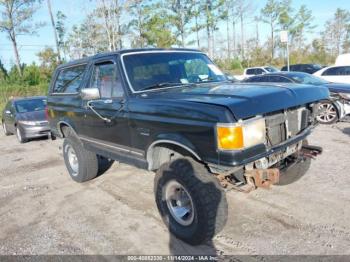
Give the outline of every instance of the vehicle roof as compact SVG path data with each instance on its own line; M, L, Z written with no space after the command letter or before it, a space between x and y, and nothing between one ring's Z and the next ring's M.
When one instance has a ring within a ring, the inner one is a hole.
M338 67L349 67L350 65L331 65L333 66L329 66L322 68L314 73L314 75L319 75L321 74L328 69Z
M142 52L155 51L172 51L201 52L201 51L196 49L180 48L140 48L136 49L123 49L114 51L99 53L95 55L86 57L68 62L57 67L58 69L78 64L82 64L87 63L91 60L93 59L102 58L106 56L113 55L118 55L128 53Z
M17 97L11 98L8 100L14 101L12 102L21 101L29 100L40 99L47 99L47 97L45 96L30 96L26 97Z
M247 70L248 69L261 68L272 67L274 66L270 66L269 65L265 66L259 66L249 67L245 69Z
M304 64L292 64L289 66L294 66L307 65L320 65L316 63L306 63ZM282 67L287 67L287 65L286 65Z
M269 76L282 76L286 77L301 76L310 75L310 74L302 72L291 71L287 72L289 71L282 71L278 72L274 72L268 73L261 75L253 76L252 78L260 77L268 75Z

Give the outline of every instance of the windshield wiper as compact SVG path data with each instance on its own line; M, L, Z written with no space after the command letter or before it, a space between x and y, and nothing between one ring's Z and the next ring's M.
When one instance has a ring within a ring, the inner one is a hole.
M187 84L171 82L162 82L164 83L159 83L152 85L149 86L142 89L142 91L154 89L167 87L178 86L187 85Z

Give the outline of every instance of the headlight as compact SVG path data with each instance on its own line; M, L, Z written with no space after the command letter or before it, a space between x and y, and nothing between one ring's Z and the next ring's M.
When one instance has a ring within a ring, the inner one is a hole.
M217 124L217 144L219 150L240 150L254 146L260 144L265 143L266 132L265 119L260 117L255 118L233 124Z
M346 99L350 100L350 93L339 93L339 96L345 99Z
M37 122L33 121L19 121L20 124L26 125L30 125L34 126L38 124Z

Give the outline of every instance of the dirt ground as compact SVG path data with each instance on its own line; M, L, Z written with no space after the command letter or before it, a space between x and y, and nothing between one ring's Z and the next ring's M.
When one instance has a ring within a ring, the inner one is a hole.
M323 146L324 152L312 165L306 176L293 184L281 187L275 186L270 190L260 189L248 194L231 191L226 194L229 204L229 218L226 227L214 240L212 244L192 247L170 236L157 211L153 195L153 173L141 170L127 165L115 163L108 172L92 181L82 184L73 182L66 171L60 149L62 141L37 140L21 145L17 141L15 136L6 137L1 133L0 138L0 254L154 254L219 254L223 255L236 254L350 254L350 189L350 123L339 123L332 126L319 126L309 140L311 144Z

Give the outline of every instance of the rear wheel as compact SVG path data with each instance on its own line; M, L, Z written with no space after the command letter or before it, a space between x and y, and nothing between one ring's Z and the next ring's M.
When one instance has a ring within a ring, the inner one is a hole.
M227 219L227 201L220 185L215 177L208 172L204 166L189 158L181 158L165 164L158 170L155 179L155 195L157 206L164 222L172 233L181 240L193 245L197 245L209 240L224 227Z
M79 139L71 135L70 135L64 139L63 146L63 153L65 164L70 175L73 180L80 183L88 181L94 178L98 175L98 160L97 155L85 149L79 140Z
M332 124L338 121L339 119L337 110L333 103L329 101L325 101L321 103L319 107L319 114L317 117L317 121L322 124Z

